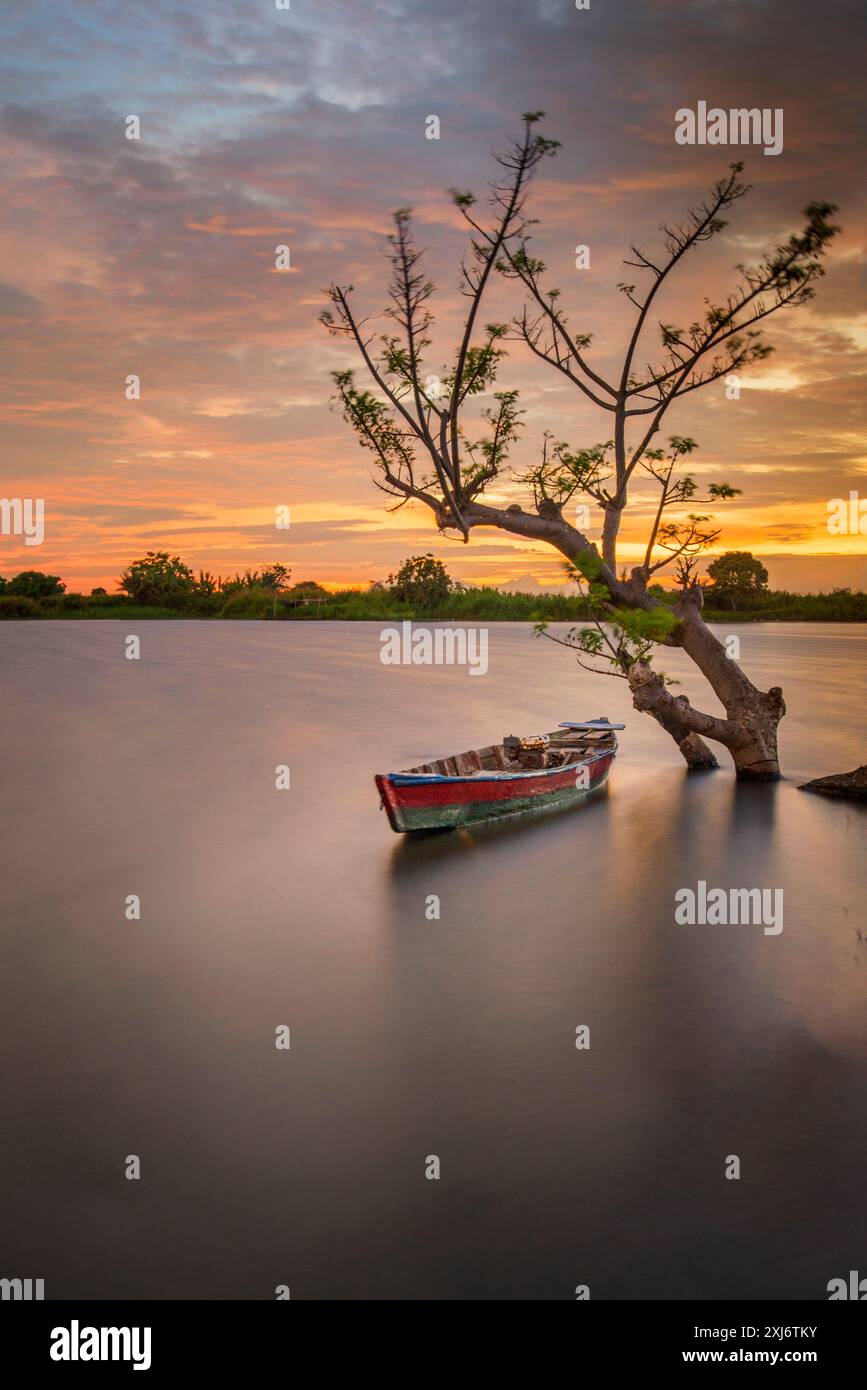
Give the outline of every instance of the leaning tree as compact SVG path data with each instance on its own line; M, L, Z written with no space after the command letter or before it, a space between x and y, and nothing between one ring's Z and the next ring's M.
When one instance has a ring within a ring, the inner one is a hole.
M771 350L758 324L781 308L806 302L823 271L822 256L838 229L829 220L836 208L819 202L806 208L807 225L752 266L741 265L732 292L705 305L687 329L655 320L657 296L689 252L723 231L726 211L747 192L738 163L680 223L662 228L663 249L652 258L636 246L625 263L645 278L644 289L626 281L617 287L636 311L618 373L609 378L590 363L591 336L573 328L558 290L545 285L546 265L532 253L526 202L534 172L559 146L536 131L541 112L523 117L523 135L497 158L500 172L490 191L488 216L480 217L473 194L452 189L452 200L469 227L469 250L461 266L461 290L468 303L454 356L442 376L430 375L424 361L431 345L433 285L423 271L408 208L397 210L389 239L391 271L386 331L375 331L353 311L351 285L332 284L322 321L331 332L350 338L371 381L360 388L350 368L333 373L338 401L361 443L376 458L375 482L402 506L417 501L431 509L440 531L457 531L465 542L477 527L491 527L556 548L583 584L593 624L566 639L599 668L628 679L635 708L650 714L674 738L690 769L717 766L705 738L728 748L740 779L778 777L777 727L786 709L779 686L764 692L755 687L701 617L702 593L688 564L720 535L708 513L685 509L731 497L736 491L723 482L710 485L704 498L684 465L696 442L674 435L666 449L652 446L670 406L683 396L765 358ZM504 473L522 421L516 389L494 389L506 341L517 339L608 416L608 442L577 451L545 432L538 461L511 476L526 487L528 507L495 505L485 499ZM707 679L725 710L724 717L699 711L684 695L674 696L650 662L654 646L681 647ZM656 494L643 560L626 575L618 571L618 538L623 517L640 481ZM524 307L511 324L479 323L482 300L496 274L513 281L523 289ZM602 513L601 549L563 514L568 504L583 518L591 505ZM691 578L669 594L653 578L671 563ZM654 322L659 338L656 361L644 362L644 345ZM486 402L473 423L466 423L473 399L485 396Z

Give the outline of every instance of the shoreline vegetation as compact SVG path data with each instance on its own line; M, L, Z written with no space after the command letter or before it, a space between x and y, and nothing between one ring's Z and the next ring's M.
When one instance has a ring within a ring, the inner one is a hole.
M65 619L207 619L301 621L527 622L532 623L592 621L595 611L590 594L505 592L492 586L471 587L450 578L443 563L429 554L410 557L386 581L373 581L366 587L329 591L313 580L292 584L290 571L283 563L225 578L199 571L198 577L178 556L158 550L130 564L119 579L115 594L96 587L87 595L68 591L61 577L27 570L9 579L0 578L0 620ZM767 588L767 570L748 552L727 552L709 567L709 582L686 575L692 589L701 591L704 621L715 623L776 622L867 622L867 593L839 587L829 593L801 594ZM674 609L681 591L653 585L656 602Z
M0 619L118 619L155 620L212 619L299 621L351 621L562 622L589 619L587 602L578 596L503 592L487 586L452 592L433 605L396 598L387 591L340 590L319 601L296 602L271 592L250 589L235 603L219 595L198 598L183 606L142 603L124 594L83 595L70 593L39 599L0 593ZM867 622L867 594L838 589L830 594L795 594L784 591L771 591L744 601L733 608L705 607L703 615L708 623L789 622Z

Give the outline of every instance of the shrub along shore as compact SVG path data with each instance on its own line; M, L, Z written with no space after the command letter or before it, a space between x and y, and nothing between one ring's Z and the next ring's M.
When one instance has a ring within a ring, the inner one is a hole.
M0 619L136 619L227 619L292 621L357 620L361 621L554 622L581 621L589 616L582 598L558 594L505 593L489 587L467 588L440 596L434 604L398 598L386 588L364 591L349 589L317 596L319 601L302 602L300 598L253 586L226 597L224 593L190 595L171 605L139 602L125 594L59 594L38 598L0 591ZM826 594L799 594L770 590L741 599L734 606L716 607L706 594L704 612L708 621L721 623L772 622L867 622L867 594L843 589Z
M125 569L113 594L97 587L88 595L67 592L62 578L30 569L7 580L0 577L0 619L221 619L289 621L354 620L364 621L577 622L593 616L583 594L503 592L494 587L470 587L452 580L442 562L429 553L408 558L385 582L376 581L364 590L350 588L331 593L311 579L292 584L290 570L282 563L224 578L200 570L198 577L181 558L166 551L150 551ZM709 582L702 582L706 619L718 622L798 621L867 622L867 594L839 588L830 593L802 595L767 589L768 571L748 552L726 552L708 568ZM676 592L654 584L649 591L665 603L673 604Z

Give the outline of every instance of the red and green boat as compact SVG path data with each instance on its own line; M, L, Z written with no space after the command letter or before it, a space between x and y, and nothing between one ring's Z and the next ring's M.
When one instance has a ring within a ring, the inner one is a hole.
M618 747L615 731L625 727L600 718L582 723L562 723L554 733L526 738L507 736L501 743L443 758L404 771L376 775L376 784L393 830L399 833L457 828L469 824L518 813L568 807L584 800L606 782Z

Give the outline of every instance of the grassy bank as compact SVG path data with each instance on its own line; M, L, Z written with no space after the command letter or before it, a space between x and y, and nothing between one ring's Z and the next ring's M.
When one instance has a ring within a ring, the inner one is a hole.
M332 593L324 603L293 607L278 600L276 618L282 621L354 620L387 622L414 621L497 622L576 622L588 617L582 599L558 594L504 593L492 588L476 588L448 594L432 609L396 600L388 589L365 591L345 590ZM91 595L65 594L44 600L0 595L0 619L122 619L126 621L160 619L271 619L274 609L274 593L252 589L228 602L223 595L198 595L173 608L138 604L124 595ZM751 622L867 622L867 594L838 589L830 594L801 595L775 590L750 598L733 609L717 609L708 604L703 612L709 622L728 624Z

